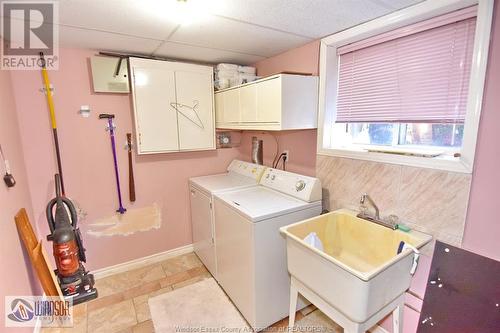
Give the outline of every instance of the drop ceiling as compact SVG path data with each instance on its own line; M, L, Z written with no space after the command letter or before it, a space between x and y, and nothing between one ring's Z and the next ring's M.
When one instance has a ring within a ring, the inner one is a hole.
M220 62L231 62L250 64L347 28L420 2L422 0L186 0L203 3L205 12L202 19L186 24L178 24L172 17L172 13L165 9L165 2L178 0L59 0L59 35L61 47L87 48L105 51L122 52L215 63Z

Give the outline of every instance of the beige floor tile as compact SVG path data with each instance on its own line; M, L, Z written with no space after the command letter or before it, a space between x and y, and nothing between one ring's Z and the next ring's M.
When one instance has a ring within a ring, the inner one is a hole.
M132 299L93 311L88 311L88 332L101 332L110 333L117 332L124 330L137 324L136 315Z
M117 332L115 333L133 333L133 327L128 327L122 330L120 330Z
M196 255L197 254L191 253L186 254L172 258L162 262L162 266L166 275L168 276L171 275L194 268L199 267L203 265Z
M83 303L73 307L73 327L63 328L43 328L41 332L48 333L87 333L87 303Z
M133 299L134 306L135 306L139 305L143 303L147 303L147 302L149 298L149 294L143 294L145 295L141 295L134 298ZM170 290L171 290L171 287L166 287Z
M147 320L147 321L140 323L132 327L133 333L153 333L155 332L154 327L152 320Z
M158 296L171 291L173 290L171 286L165 288L163 288L151 293L148 295L148 299L154 297Z
M266 329L269 332L285 332L288 330L284 329L288 327L289 319L288 317L287 317L273 324ZM298 321L305 317L300 312L299 310L296 314L296 321Z
M137 321L140 323L151 319L151 316L149 308L148 302L144 302L142 303L136 304L134 303L136 315L137 315Z
M316 310L301 319L297 318L294 332L302 333L312 332L335 333L339 333L343 332L343 329L319 310Z
M177 289L193 284L201 281L207 278L206 276L196 276L198 277L191 278L187 280L172 285L173 289Z
M148 299L168 292L172 291L172 287L166 287L153 292L149 294L138 296L133 299L138 322L140 323L151 319L150 311L149 310Z
M302 314L302 315L306 316L317 309L317 307L313 304L311 304L307 306L300 310L300 311Z
M211 275L208 271L205 266L200 266L188 270L189 275L194 278L194 277L201 276L206 276L210 277Z
M88 311L92 311L105 307L124 301L123 293L117 293L112 295L104 296L100 296L96 299L93 300L89 302L88 303L87 307Z
M110 276L102 279L98 279L95 285L98 290L100 296L102 297L122 292L132 288L141 286L145 283L154 281L166 277L161 264L156 264L154 265L148 266L122 273Z
M137 297L142 295L146 295L150 293L158 290L162 288L161 283L161 279L154 281L145 283L142 285L133 288L123 292L123 295L124 299L129 299Z
M170 275L160 280L161 287L164 288L183 281L190 279L191 277L187 271L181 271L183 272L176 273L172 275Z

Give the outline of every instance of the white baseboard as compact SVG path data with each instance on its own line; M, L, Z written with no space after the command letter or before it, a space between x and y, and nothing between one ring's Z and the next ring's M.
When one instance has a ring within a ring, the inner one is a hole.
M389 332L380 326L378 325L377 325L373 327L368 331L371 333L389 333Z
M193 252L194 249L192 244L184 246L148 256L136 259L130 261L107 267L96 270L92 272L96 279L101 279L105 277L146 266L160 262L173 257L188 253Z

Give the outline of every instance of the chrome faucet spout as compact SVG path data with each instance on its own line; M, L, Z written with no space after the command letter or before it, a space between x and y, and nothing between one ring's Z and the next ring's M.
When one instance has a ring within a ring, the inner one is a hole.
M364 205L367 200L370 204L371 204L375 211L375 217L376 219L380 219L380 215L378 206L375 203L371 197L366 193L365 193L361 196L360 203L362 205Z
M387 227L393 230L395 230L397 227L396 223L392 221L387 221L383 219L380 218L380 214L379 209L378 207L370 196L366 193L365 193L361 196L360 201L360 205L364 208L366 207L365 204L367 202L372 206L375 211L375 215L374 216L370 216L370 214L367 214L365 209L362 209L360 213L356 216L358 217L368 221L376 223L385 227Z

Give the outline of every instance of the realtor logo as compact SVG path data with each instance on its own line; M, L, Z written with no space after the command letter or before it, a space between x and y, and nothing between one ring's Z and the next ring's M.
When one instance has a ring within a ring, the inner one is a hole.
M15 298L11 303L11 313L7 315L9 319L18 322L24 322L29 321L33 318L34 314L33 307L28 301L21 298Z
M1 55L1 69L12 70L37 70L42 66L42 62L40 58L40 53L43 53L46 60L46 65L48 69L57 69L58 49L58 3L51 1L30 1L26 2L14 1L1 1L2 20L1 25L2 46Z
M72 299L68 300L58 297L34 296L5 296L5 327L34 327L39 324L42 327L73 327L73 306Z

